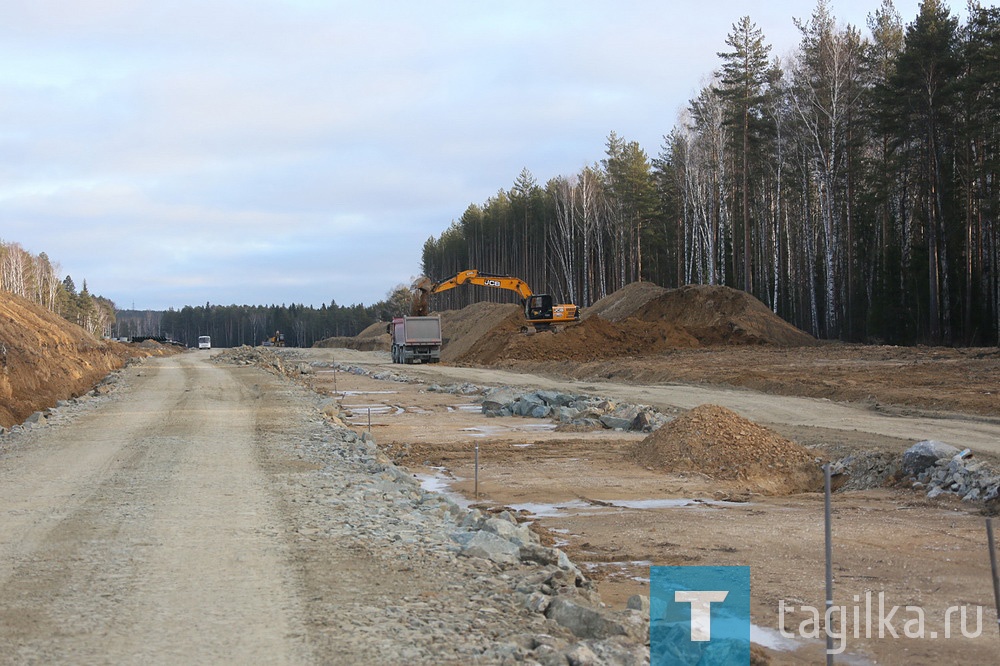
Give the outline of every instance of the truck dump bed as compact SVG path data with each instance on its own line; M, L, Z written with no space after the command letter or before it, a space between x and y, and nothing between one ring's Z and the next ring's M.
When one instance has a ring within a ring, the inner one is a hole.
M440 351L442 342L440 317L435 316L396 317L391 324L392 342L392 357L394 363L437 363L440 359Z

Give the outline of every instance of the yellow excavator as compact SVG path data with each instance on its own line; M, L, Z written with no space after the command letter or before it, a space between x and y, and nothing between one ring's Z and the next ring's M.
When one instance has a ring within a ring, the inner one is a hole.
M527 323L532 325L536 331L549 330L558 324L568 324L579 320L580 312L578 306L571 304L554 304L551 296L547 294L535 294L524 281L517 277L489 274L472 269L463 271L444 281L436 282L426 277L418 278L412 285L414 296L411 310L414 316L425 316L429 311L429 296L451 289L463 284L471 284L510 290L516 292L521 298Z

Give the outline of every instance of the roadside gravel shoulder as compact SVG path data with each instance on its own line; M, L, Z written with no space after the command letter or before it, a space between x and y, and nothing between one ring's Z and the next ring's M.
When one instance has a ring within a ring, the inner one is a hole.
M255 447L277 497L303 599L307 640L316 656L326 663L648 664L648 616L640 610L613 612L606 608L583 575L559 550L543 547L533 533L508 515L490 516L462 508L441 494L424 491L410 472L393 464L371 439L322 418L323 398L287 379L280 355L266 349L227 358L243 365L248 358L272 374L253 373L252 395L259 403ZM298 372L292 363L287 374Z

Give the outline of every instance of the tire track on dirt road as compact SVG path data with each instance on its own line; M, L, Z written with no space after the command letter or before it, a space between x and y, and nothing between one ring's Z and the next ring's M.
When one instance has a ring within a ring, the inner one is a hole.
M234 371L209 365L204 357L188 354L148 362L132 381L132 390L71 423L33 431L0 466L0 661L50 663L213 663L282 663L306 661L298 597L278 515L254 452L255 402Z

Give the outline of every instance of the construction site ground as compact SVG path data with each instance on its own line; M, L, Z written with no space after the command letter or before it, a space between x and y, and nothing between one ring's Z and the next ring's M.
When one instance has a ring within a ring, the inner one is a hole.
M508 369L440 365L392 366L387 353L334 349L295 350L306 361L340 361L380 372L393 369L423 383L404 383L327 370L302 377L318 391L330 395L349 411L354 428L369 428L380 447L432 487L483 507L516 509L596 580L604 602L620 608L631 594L648 594L649 565L750 565L754 638L777 664L817 663L823 660L824 640L800 637L811 628L801 606L824 607L823 496L817 492L774 497L751 493L737 481L724 481L700 474L668 474L635 461L629 450L645 435L615 431L565 431L549 420L514 417L485 418L471 396L427 390L433 384L473 383L551 389L655 406L671 415L705 404L722 405L816 451L817 458L836 459L860 451L901 452L918 440L937 439L965 448L995 465L1000 458L1000 420L995 417L998 351L820 345L799 348L727 347L676 350L657 357L593 363L508 363ZM847 635L837 663L992 663L998 643L982 505L949 498L929 499L906 486L836 492L833 503L835 604L847 606ZM943 620L952 606L968 606L968 633L974 633L976 608L983 607L981 636L963 637L954 614L947 639ZM917 616L904 607L919 606L925 614L922 639L905 637L903 625ZM797 609L785 614L783 627L794 639L779 634L779 602ZM880 626L878 600L881 592L886 614L896 605L899 611ZM478 498L474 480L476 447L479 454ZM872 598L871 623L865 622L867 599Z

